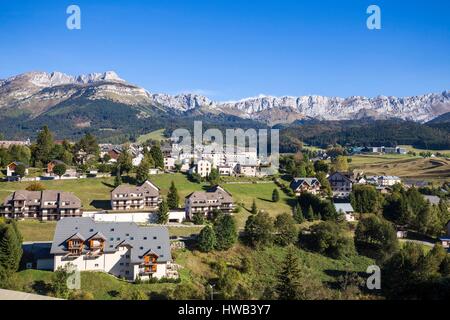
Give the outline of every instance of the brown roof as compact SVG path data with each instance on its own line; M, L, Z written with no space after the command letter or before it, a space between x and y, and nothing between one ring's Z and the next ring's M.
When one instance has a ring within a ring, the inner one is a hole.
M185 198L189 199L193 201L204 202L205 202L205 206L207 201L217 200L221 203L232 203L233 201L232 195L227 191L221 187L220 186L216 186L206 191L197 191L190 194ZM201 205L201 203L196 203L196 205Z
M160 189L155 185L151 182L147 180L148 181L144 182L141 186L134 186L126 184L122 184L117 187L112 191L112 195L125 194L129 195L127 194L134 193L141 194L144 196L156 197L160 195L159 194Z
M35 191L19 190L13 193L6 198L4 202L4 206L8 206L11 201L20 200L25 200L26 205L38 205L42 207L51 208L55 207L60 206L62 202L69 202L69 205L65 205L64 208L81 208L81 200L72 193L54 190ZM56 202L56 205L44 205L44 202L51 202Z

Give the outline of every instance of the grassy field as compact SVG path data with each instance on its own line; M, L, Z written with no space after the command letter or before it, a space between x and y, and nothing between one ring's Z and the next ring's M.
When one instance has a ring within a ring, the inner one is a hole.
M450 150L444 150L426 149L419 149L412 147L414 146L408 145L402 145L398 146L406 149L409 151L418 153L423 152L439 153L444 154L450 154Z
M122 300L125 294L129 293L133 290L141 290L147 293L150 298L159 295L161 292L174 289L177 284L166 283L158 284L133 284L119 279L105 273L89 272L81 272L81 291L92 293L95 300ZM16 274L14 284L16 290L45 295L52 295L51 286L53 276L53 272L37 270L25 270Z
M254 250L239 244L227 251L223 252L203 253L186 249L175 251L174 255L176 263L182 266L180 273L182 282L191 283L204 291L208 283L217 276L214 266L220 261L225 261L229 267L240 269L243 257L248 257L253 267L247 272L241 272L242 282L250 286L255 297L260 297L266 287L275 285L278 272L286 253L286 247L270 247L258 250ZM172 292L177 284L166 283L162 284L132 284L103 273L81 272L81 290L92 293L95 299L106 300L114 300L123 299L122 292L128 293L136 289L147 293L150 298L156 298L162 293ZM369 265L373 264L372 260L364 257L356 256L342 260L335 260L299 249L297 254L303 266L311 272L311 276L325 284L332 285L338 277L347 271L364 272ZM51 294L50 289L52 278L52 272L32 270L25 270L16 274L14 281L15 289L23 291L44 294ZM333 292L339 298L338 291Z
M347 158L351 158L352 163L351 161L350 165L351 167L356 166L374 164L380 164L398 161L416 159L420 157L414 157L410 155L391 154L375 155L377 154L374 155L360 155L350 156Z
M56 226L56 222L50 221L45 222L41 222L36 220L23 220L18 222L18 227L22 235L24 241L52 241L53 237Z
M404 179L406 178L423 180L441 183L450 179L450 161L444 158L424 158L405 155L369 155L360 155L356 156L353 156L350 165L351 169L362 169L366 175L395 175Z
M149 140L162 141L166 139L163 134L164 134L165 129L160 129L155 131L154 131L144 135L139 136L136 141L138 144L142 144Z
M290 212L293 199L288 197L279 189L280 199L278 203L271 202L271 197L273 189L278 187L271 180L267 183L255 183L223 184L225 189L231 192L236 203L242 203L245 208L235 215L241 228L242 227L254 199L259 209L264 210L275 216L280 213L286 212ZM114 178L95 178L74 180L42 181L41 183L45 185L47 189L55 189L65 191L72 192L81 199L85 210L94 210L109 209L110 193L113 188L113 182ZM182 201L190 192L204 190L209 186L206 184L198 184L189 181L185 175L181 174L163 174L161 175L150 176L150 180L160 188L163 196L167 195L171 182L174 181ZM0 184L0 199L4 198L12 192L16 190L24 189L31 183L27 182L4 182Z

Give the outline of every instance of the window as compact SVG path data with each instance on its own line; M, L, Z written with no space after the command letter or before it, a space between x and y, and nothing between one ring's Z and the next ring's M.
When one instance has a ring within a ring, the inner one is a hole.
M112 228L110 230L111 232L115 232L113 231L116 229Z
M90 228L89 232L93 232L95 230L91 229Z
M119 241L120 239L120 237L117 237L116 240Z
M114 241L114 238L110 238L110 241Z
M134 237L130 237L130 240L134 240Z
M161 246L157 246L157 249L161 249Z
M152 238L155 240L158 238L155 236Z
M95 263L95 267L98 267L100 265L96 264Z
M125 263L120 263L120 266L123 266L124 264Z
M147 240L147 237L143 237L143 240Z
M140 249L141 250L145 249L141 246Z

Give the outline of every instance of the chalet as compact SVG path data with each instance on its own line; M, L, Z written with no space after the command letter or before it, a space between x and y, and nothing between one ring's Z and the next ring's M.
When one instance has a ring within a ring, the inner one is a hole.
M14 192L6 198L0 208L0 216L4 216L10 218L20 219L25 218L36 218L42 220L58 220L65 217L76 217L82 215L82 207L80 199L71 193L53 190L35 191L20 190Z
M118 159L121 153L121 151L115 148L112 149L107 152L108 156L109 154L110 160L109 162L113 162L111 163L117 162Z
M53 174L53 170L55 166L59 164L64 164L62 165L66 164L62 161L58 160L53 160L47 164L47 173L52 174Z
M16 173L16 170L17 166L22 165L25 167L25 175L28 175L28 167L27 165L23 163L18 161L14 161L7 165L6 170L7 168L7 179L10 180L16 180L19 178Z
M124 211L135 210L144 210L157 211L162 200L160 196L160 189L155 185L148 180L139 186L134 186L123 184L114 189L111 193L111 204L112 210L120 210Z
M134 223L126 222L97 222L87 217L85 218L66 218L59 221L56 228L50 252L54 258L54 272L60 267L70 264L80 271L92 271L105 272L129 280L156 278L178 278L178 273L173 269L168 228L161 226L141 227Z
M345 220L351 222L351 221L355 221L354 209L350 203L334 203L334 206L336 210L338 213L342 213L345 218Z
M234 208L233 199L231 194L220 186L216 186L206 191L197 191L190 194L185 198L185 211L187 219L192 219L194 214L199 213L209 216L214 210L219 210L225 213L230 214Z
M439 238L439 240L441 244L443 247L444 248L450 251L450 236L447 236Z
M296 196L300 196L303 192L308 192L314 194L316 194L320 192L321 185L317 178L294 178L290 185L290 187L294 192Z
M333 172L328 178L333 194L334 197L348 197L350 194L352 190L353 182L351 178L351 174L346 172Z

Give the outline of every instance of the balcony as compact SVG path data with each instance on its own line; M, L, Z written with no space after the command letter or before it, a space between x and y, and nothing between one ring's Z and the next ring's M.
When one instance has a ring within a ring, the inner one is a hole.
M152 266L145 267L143 268L139 268L139 274L142 275L147 275L152 274L157 272L157 267L156 265L152 265Z

